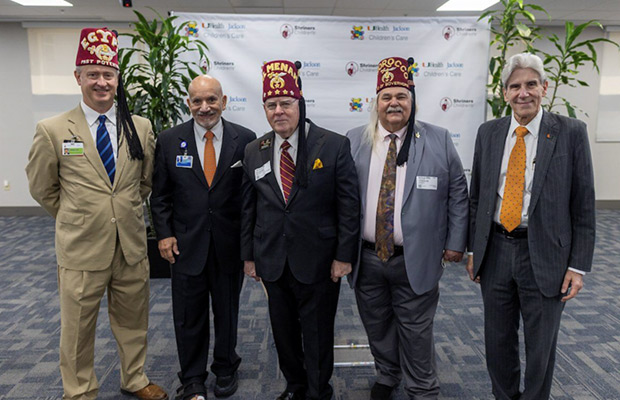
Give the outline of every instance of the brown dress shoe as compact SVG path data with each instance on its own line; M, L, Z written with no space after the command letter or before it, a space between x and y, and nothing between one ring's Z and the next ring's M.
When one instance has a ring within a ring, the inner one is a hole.
M157 385L153 383L149 383L147 386L142 389L132 393L125 390L120 390L125 394L133 395L134 396L141 400L168 400L168 395L162 388Z

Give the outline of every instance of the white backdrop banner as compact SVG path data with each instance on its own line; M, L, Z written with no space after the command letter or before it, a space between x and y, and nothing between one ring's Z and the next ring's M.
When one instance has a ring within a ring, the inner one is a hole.
M175 12L177 24L188 22L184 33L191 38L201 38L209 47L209 74L219 79L228 98L228 105L223 117L254 130L259 136L270 130L262 108L261 92L262 88L261 69L263 62L278 59L302 62L300 71L307 108L307 116L319 125L343 134L350 128L368 123L368 111L375 96L377 65L381 59L392 56L413 57L417 65L414 74L418 106L417 119L445 127L450 131L467 173L472 164L474 141L478 126L484 121L488 55L490 35L488 25L473 18L370 18L276 15L193 14Z

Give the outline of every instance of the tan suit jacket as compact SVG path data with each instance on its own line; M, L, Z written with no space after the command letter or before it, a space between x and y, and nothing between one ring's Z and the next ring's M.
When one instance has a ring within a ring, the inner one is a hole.
M144 150L145 160L129 160L126 139L119 133L120 138L114 183L111 184L99 155L82 110L79 106L73 110L44 120L38 123L26 170L29 181L31 195L56 219L56 252L59 266L69 269L88 271L100 271L110 266L114 254L117 233L124 257L129 265L136 264L146 256L146 236L142 204L151 191L151 180L154 152L154 137L150 121L134 115L133 120ZM62 142L73 140L84 142L84 156L67 156L62 154Z

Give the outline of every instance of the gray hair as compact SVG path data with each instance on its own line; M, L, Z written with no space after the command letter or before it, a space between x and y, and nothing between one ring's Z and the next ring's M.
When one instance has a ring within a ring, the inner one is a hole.
M371 102L369 108L369 122L365 128L363 132L363 140L374 148L374 144L378 134L379 115L378 110L377 104L377 100L379 93L377 95ZM411 91L407 90L407 93L410 100L412 99ZM416 109L418 109L417 101L416 103Z
M520 69L529 68L535 71L539 76L541 85L545 83L547 79L542 60L536 55L529 53L520 53L509 58L501 74L501 78L504 88L507 86L508 80L512 74L516 69Z

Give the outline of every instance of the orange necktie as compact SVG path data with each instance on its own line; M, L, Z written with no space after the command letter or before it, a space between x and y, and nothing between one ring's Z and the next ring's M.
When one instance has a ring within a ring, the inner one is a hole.
M212 131L207 131L204 136L206 139L204 150L204 160L203 164L205 177L209 185L211 185L216 169L216 161L215 150L213 142L214 135Z
M525 183L526 151L524 137L528 132L527 128L520 126L515 129L517 138L516 142L511 152L507 169L503 200L500 215L500 222L509 233L520 225L522 213L523 194Z

